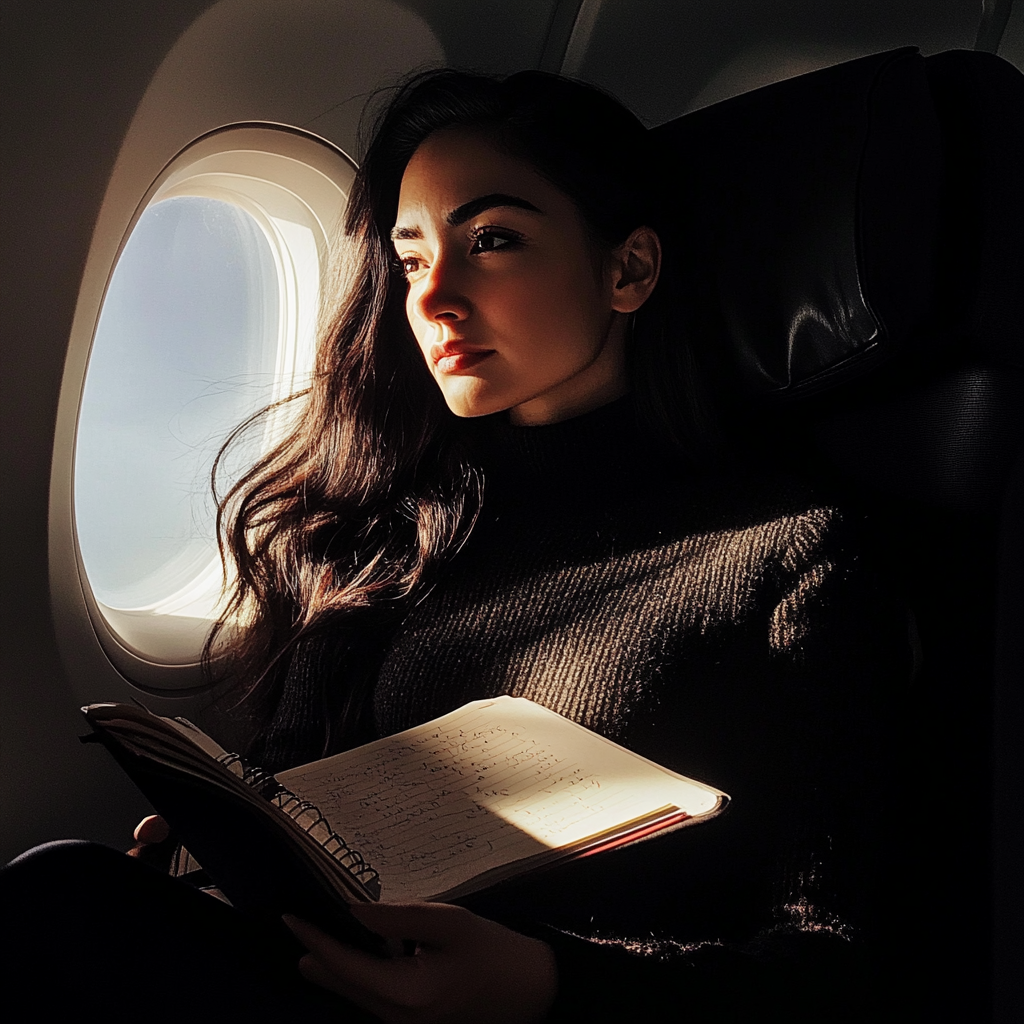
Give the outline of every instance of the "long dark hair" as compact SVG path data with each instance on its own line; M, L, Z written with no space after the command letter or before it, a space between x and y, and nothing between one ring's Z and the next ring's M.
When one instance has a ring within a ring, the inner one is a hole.
M432 132L455 126L479 129L510 155L526 161L575 203L596 245L610 248L622 243L637 226L648 225L663 235L664 263L658 287L634 317L627 358L637 410L654 434L692 460L702 448L702 412L690 348L680 336L678 286L672 242L660 229L658 163L644 125L610 96L588 86L541 72L525 72L503 79L443 69L421 74L404 83L380 117L348 201L343 237L342 292L322 331L313 380L291 433L233 486L219 503L218 526L222 557L234 570L228 607L209 635L204 652L206 666L226 665L260 720L272 709L292 651L304 638L356 623L362 631L395 621L467 538L484 499L481 475L460 443L454 420L421 359L404 314L405 281L396 271L390 232L395 222L402 175L415 150ZM370 698L364 686L351 684L331 701L343 720L359 715Z

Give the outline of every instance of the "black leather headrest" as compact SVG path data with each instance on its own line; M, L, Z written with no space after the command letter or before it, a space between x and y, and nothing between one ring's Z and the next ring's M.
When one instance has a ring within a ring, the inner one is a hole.
M682 249L693 274L703 275L722 340L745 393L784 399L818 390L841 378L855 375L901 349L930 311L942 171L941 138L922 56L912 47L858 59L791 79L734 98L653 129L666 151L667 195L676 204Z
M1010 63L991 53L956 50L928 56L925 63L944 138L946 177L943 235L938 278L940 327L969 340L969 355L1024 369L1024 125L1024 76Z

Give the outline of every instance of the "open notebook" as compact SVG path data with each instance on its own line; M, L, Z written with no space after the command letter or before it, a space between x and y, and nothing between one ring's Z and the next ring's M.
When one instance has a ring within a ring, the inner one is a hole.
M82 709L94 730L231 901L240 907L276 913L289 910L332 925L345 905L366 900L397 902L456 899L512 876L573 857L584 856L710 818L729 800L721 791L676 774L528 700L504 696L472 703L427 724L271 777L227 752L190 722L157 717L133 705L98 704Z

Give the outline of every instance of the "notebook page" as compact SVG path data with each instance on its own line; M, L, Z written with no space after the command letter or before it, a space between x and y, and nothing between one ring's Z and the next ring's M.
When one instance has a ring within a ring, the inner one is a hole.
M473 703L425 725L277 776L280 782L301 797L318 805L336 830L380 872L383 901L417 900L451 889L482 872L556 847L567 846L672 804L695 815L717 806L718 792L677 776L527 700L502 697Z

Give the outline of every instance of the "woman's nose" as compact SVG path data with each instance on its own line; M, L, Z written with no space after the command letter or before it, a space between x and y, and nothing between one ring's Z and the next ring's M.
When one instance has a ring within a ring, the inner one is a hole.
M417 292L415 300L416 313L422 318L428 321L442 321L463 320L469 315L470 303L461 284L458 272L448 259L442 257L435 260L426 273L417 283Z

